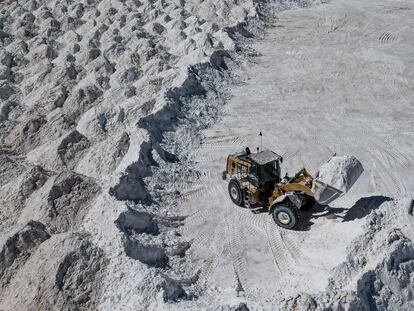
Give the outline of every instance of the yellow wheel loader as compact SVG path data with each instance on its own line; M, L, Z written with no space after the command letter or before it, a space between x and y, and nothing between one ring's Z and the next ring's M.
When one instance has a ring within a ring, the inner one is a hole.
M334 163L337 167L333 170L340 176L328 176L338 187L328 184L320 179L312 177L303 167L294 177L285 176L281 179L281 170L280 166L283 161L281 156L269 150L264 150L253 154L247 147L244 152L230 154L227 159L226 169L223 173L223 179L229 179L228 190L230 198L235 205L250 208L266 208L276 224L287 229L294 229L299 223L301 211L312 207L315 201L321 204L328 204L346 193L363 172L362 164L353 157L332 157L328 163ZM322 177L326 178L326 173Z

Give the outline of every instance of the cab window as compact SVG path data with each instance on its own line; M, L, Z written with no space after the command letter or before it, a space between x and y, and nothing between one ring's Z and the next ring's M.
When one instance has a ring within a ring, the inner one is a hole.
M238 173L242 175L247 175L247 167L243 165L239 164L238 167Z
M257 164L253 162L251 168L251 174L257 177L258 179L259 177L259 172Z

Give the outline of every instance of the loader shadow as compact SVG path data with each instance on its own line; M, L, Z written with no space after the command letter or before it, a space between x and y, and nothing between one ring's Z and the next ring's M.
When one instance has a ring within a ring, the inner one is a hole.
M360 198L350 209L342 208L337 208L331 207L327 205L321 205L317 203L313 206L310 210L301 212L301 217L300 222L296 230L301 231L308 231L314 223L312 220L322 217L329 219L336 219L341 218L342 222L346 222L364 218L374 210L378 208L385 202L394 200L392 198L385 196L371 196Z

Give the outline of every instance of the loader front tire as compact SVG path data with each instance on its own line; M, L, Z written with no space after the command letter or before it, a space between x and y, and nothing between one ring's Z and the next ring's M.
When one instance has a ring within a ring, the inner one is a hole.
M272 208L271 212L273 219L277 225L283 228L288 229L292 229L296 227L299 221L299 219L297 209L293 204L289 204L289 202L281 202Z
M243 198L241 189L238 181L234 179L233 179L229 181L228 189L229 195L233 203L239 206L244 206Z

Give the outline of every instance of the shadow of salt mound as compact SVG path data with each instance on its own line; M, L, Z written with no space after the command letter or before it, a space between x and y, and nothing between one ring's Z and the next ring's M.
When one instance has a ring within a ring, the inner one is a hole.
M122 231L129 237L134 235L134 233L140 234L145 233L153 235L157 235L159 232L159 227L152 214L146 212L136 211L131 209L121 213L115 223L121 231Z
M366 197L360 199L348 210L343 218L343 222L352 221L356 219L360 219L370 214L374 210L378 208L385 202L394 200L392 198L385 196L372 196Z
M134 259L146 264L151 267L164 268L168 267L169 259L167 255L164 248L160 246L152 244L144 244L139 241L133 239L127 238L124 243L124 248L127 256Z
M323 218L332 219L342 218L342 222L352 221L356 219L361 219L368 215L372 211L380 207L384 202L393 200L394 199L384 196L373 196L369 197L360 198L350 209L342 208L337 208L321 204L315 203L312 209L305 211L301 211L300 222L296 230L301 231L306 231L310 230L311 226L314 225L313 219Z

